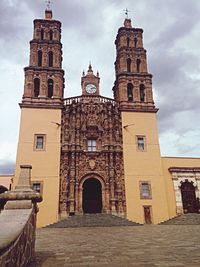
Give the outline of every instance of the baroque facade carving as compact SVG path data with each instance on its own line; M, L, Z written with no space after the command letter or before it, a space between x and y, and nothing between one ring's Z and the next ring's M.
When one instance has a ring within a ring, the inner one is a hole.
M98 96L82 96L66 100L63 111L62 120L62 138L61 161L61 175L60 198L60 212L67 211L68 214L82 213L82 181L85 177L90 178L97 177L103 184L105 191L102 190L102 212L124 215L126 211L125 196L125 189L123 173L122 138L121 119L118 105L114 100ZM96 140L96 151L88 151L87 141L91 139Z

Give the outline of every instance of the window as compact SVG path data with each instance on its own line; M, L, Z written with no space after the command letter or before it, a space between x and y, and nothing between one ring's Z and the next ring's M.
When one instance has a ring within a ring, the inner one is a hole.
M34 97L38 97L40 92L40 79L39 78L35 78L34 81Z
M35 135L35 149L38 150L44 150L45 148L45 135Z
M134 46L136 49L137 45L137 38L134 38Z
M51 29L49 35L50 33L50 41L54 40L53 39L53 31Z
M41 40L45 39L44 38L44 29L41 29Z
M129 57L127 60L127 71L130 72L131 72L131 59Z
M31 184L32 189L35 191L36 191L41 194L43 193L43 182L39 181L32 181Z
M127 37L127 47L131 46L130 45L130 39L131 38Z
M48 56L49 63L49 67L53 67L53 52L51 51L49 51Z
M48 79L48 98L51 98L53 95L53 80L52 79Z
M91 151L96 151L96 140L89 140L87 141L88 151L93 152Z
M138 151L145 151L146 149L146 140L145 136L136 136L137 148Z
M133 87L132 83L128 83L127 86L127 93L128 101L133 101Z
M140 100L141 102L145 102L145 88L144 84L140 84Z
M141 61L142 60L138 59L136 61L137 68L137 72L140 72L140 69Z
M140 182L140 198L143 199L150 199L152 198L151 191L151 186L150 182Z
M33 190L38 192L39 193L40 193L41 187L40 183L34 183L33 182L32 187Z
M38 52L38 66L41 67L42 65L42 52L40 49Z

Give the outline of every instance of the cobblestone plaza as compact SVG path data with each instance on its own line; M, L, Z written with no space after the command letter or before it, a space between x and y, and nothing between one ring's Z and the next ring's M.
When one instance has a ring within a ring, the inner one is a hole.
M200 242L200 233L198 225L148 225L146 226L112 227L70 228L45 228L37 230L36 251L36 257L29 267L37 266L39 267L86 266L112 266L116 267L120 266L149 267L200 267Z

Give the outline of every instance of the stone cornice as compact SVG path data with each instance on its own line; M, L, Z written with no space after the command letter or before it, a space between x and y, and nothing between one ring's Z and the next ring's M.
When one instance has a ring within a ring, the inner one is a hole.
M174 172L200 172L200 167L171 167L168 169L170 173Z
M39 109L37 108L46 109L62 109L63 107L63 105L55 105L55 106L51 104L39 104L33 103L27 104L23 103L19 103L20 108L35 108Z
M134 112L149 113L157 113L159 109L157 108L150 108L146 107L140 108L135 108L131 106L130 107L126 106L120 106L119 110L122 112Z

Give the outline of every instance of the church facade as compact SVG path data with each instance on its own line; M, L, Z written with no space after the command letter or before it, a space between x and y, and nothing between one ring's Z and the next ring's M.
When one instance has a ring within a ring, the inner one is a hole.
M64 72L62 64L61 23L53 19L51 10L46 10L44 19L34 19L34 30L33 39L30 43L30 59L29 66L25 68L25 78L24 93L20 104L21 110L20 129L14 183L16 184L20 171L20 165L32 165L32 187L43 195L43 202L39 204L38 226L44 226L55 222L68 216L87 213L108 213L124 217L139 223L159 223L184 212L199 212L200 182L200 158L183 158L161 157L159 145L156 114L158 110L154 104L152 88L152 75L148 73L146 51L143 46L143 29L132 27L130 18L125 19L124 24L118 31L116 39L115 83L113 89L113 99L101 96L100 91L100 80L99 73L94 74L91 64L89 65L87 73L83 73L81 80L82 95L64 99Z

